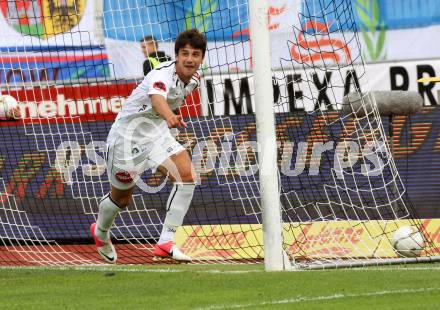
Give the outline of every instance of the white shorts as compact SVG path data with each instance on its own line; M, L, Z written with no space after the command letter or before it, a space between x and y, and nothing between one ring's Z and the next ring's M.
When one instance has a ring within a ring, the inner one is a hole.
M163 132L150 142L142 144L132 144L125 142L122 136L118 136L110 141L108 141L107 150L107 171L110 182L113 186L121 190L126 190L132 188L139 179L141 174L145 171L149 169L154 173L158 167L162 164L171 156L185 150L185 148L179 143L178 143L168 129Z

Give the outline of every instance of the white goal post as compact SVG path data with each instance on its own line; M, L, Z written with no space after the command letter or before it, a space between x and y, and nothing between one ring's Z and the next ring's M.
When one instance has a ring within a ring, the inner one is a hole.
M275 130L275 121L273 105L273 95L271 65L268 60L271 59L268 23L268 4L266 0L249 0L249 21L251 42L251 47L253 51L253 67L254 77L257 136L257 141L259 149L258 159L260 164L260 184L262 217L265 267L267 271L274 271L284 269L282 242L281 210L277 193L279 193L278 182L277 150Z

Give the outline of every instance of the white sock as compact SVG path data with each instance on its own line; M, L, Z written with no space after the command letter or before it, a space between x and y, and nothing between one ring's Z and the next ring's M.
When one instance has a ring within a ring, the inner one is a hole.
M166 216L158 244L162 244L173 240L176 231L178 227L182 225L185 216L191 203L194 191L195 185L194 183L175 183L167 202L167 211Z
M102 241L106 241L110 236L109 231L114 222L115 218L121 209L117 206L115 202L111 199L110 194L107 194L101 201L99 205L99 209L98 218L96 222L95 235Z

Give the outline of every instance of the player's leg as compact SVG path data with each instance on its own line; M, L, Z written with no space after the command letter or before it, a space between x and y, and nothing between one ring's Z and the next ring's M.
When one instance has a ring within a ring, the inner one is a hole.
M98 217L96 223L96 230L95 235L101 240L106 240L110 238L109 232L118 213L127 206L132 195L134 187L130 188L126 190L121 190L111 185L111 192L104 196L100 202L99 206L99 210Z
M187 151L184 151L172 156L158 168L163 173L169 175L174 184L173 188L167 201L166 209L167 211L163 229L158 243L164 243L173 240L174 234L177 228L182 225L185 216L191 203L195 186L195 174L193 166Z
M115 263L117 259L117 254L110 238L110 230L118 213L127 206L132 195L134 187L126 190L121 190L113 186L112 185L111 190L100 202L98 217L96 223L92 223L90 227L91 235L93 236L98 252L104 260L111 263Z
M167 211L162 230L159 240L154 252L155 255L165 257L172 257L181 260L190 260L191 258L182 253L179 249L174 246L174 236L177 229L182 223L191 203L195 186L195 172L189 154L184 150L171 156L161 165L157 168L160 172L170 177L174 183L174 185L167 202L166 209Z
M115 263L117 259L117 254L110 238L110 230L118 213L128 205L133 193L135 182L137 175L133 175L133 172L130 173L126 170L133 171L126 168L126 163L116 158L121 158L121 152L118 152L119 145L115 143L108 149L107 158L107 172L111 186L111 191L101 199L99 206L99 210L96 223L91 223L90 230L96 244L98 253L108 262Z

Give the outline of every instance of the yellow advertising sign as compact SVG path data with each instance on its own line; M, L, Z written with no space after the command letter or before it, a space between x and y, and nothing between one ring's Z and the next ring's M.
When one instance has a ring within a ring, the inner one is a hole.
M262 242L261 225L257 224L253 225L214 225L192 226L184 226L179 228L176 234L176 244L187 254L194 258L201 259L249 259L262 257Z
M296 258L306 257L311 258L384 258L397 256L389 241L393 232L399 227L413 224L414 220L400 220L398 221L336 221L301 223L283 223L283 229L285 248L288 254ZM187 254L198 259L256 259L264 257L263 248L263 236L261 224L248 224L244 225L236 224L234 225L218 225L184 226L178 229L176 236L176 244ZM420 229L431 242L422 253L422 256L433 255L440 255L440 219L420 220Z
M50 0L32 1L13 0L9 1L0 1L0 10L9 25L21 34L34 36L42 39L46 39L55 35L67 32L79 23L84 14L86 4L86 0Z

